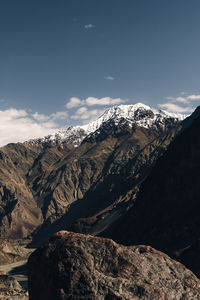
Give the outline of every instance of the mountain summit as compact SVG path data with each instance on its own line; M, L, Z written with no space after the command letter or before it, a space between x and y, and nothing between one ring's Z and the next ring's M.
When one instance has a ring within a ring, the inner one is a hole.
M187 116L180 114L170 113L165 111L156 109L141 103L139 103L132 105L124 105L114 106L108 109L96 120L89 123L85 125L68 127L67 129L62 129L52 135L46 136L39 139L29 140L28 143L36 145L39 144L54 143L52 144L61 143L73 144L76 148L85 138L94 133L98 134L101 132L100 128L107 126L117 126L122 123L132 128L135 125L145 128L155 128L163 130L165 128L170 126L179 121L181 121Z

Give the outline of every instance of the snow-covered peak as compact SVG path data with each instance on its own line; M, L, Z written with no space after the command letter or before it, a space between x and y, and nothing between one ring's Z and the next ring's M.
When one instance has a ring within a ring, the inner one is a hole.
M165 111L159 110L152 108L151 107L141 103L136 103L138 104L130 105L124 105L114 106L110 108L107 109L98 119L86 125L76 127L81 128L89 134L97 130L101 125L109 120L113 119L116 123L123 118L124 119L130 122L146 128L150 127L154 124L156 120L163 121L167 119L171 118L179 120L183 120L186 116L185 116L181 114L169 113Z
M133 105L124 105L114 106L108 109L96 120L89 123L85 125L70 127L66 129L62 129L54 134L45 137L37 140L32 140L27 143L31 144L37 144L52 142L50 143L65 142L70 143L77 147L85 137L95 132L100 129L103 124L105 126L107 122L112 120L116 126L118 125L121 120L125 120L126 123L131 126L134 124L144 128L159 127L165 127L169 120L176 122L183 120L186 116L181 114L169 113L165 111L155 109L151 107L141 103L137 103Z

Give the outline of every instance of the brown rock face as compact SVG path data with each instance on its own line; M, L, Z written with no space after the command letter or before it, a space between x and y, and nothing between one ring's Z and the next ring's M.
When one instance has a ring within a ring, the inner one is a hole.
M150 300L161 299L165 300L176 299L199 299L200 289L200 282L191 271L187 269L181 264L171 259L166 255L151 248L146 246L133 246L127 247L117 244L111 240L92 236L63 231L56 234L47 242L30 256L28 264L29 290L29 300L35 300L88 299L92 300L127 299L143 299Z

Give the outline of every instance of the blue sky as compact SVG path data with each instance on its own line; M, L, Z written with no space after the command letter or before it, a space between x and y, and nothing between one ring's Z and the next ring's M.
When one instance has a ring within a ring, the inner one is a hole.
M0 0L0 112L1 116L0 129L8 128L9 124L14 124L9 133L11 141L16 138L16 132L12 134L17 122L21 121L22 127L22 137L45 134L58 127L86 123L95 118L106 108L114 104L142 102L151 106L177 112L189 113L200 103L200 20L199 16L200 8L200 0L53 0ZM8 140L0 135L3 144Z

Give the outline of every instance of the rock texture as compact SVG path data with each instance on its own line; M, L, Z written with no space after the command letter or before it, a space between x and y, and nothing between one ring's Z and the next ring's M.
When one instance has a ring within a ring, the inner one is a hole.
M139 299L150 300L199 299L200 291L200 282L191 271L187 270L183 265L171 259L166 255L150 247L144 246L133 246L127 247L117 244L109 239L105 239L88 235L78 234L64 231L56 234L40 248L31 255L28 262L29 294L30 300L66 300L70 299L101 300L122 300Z

